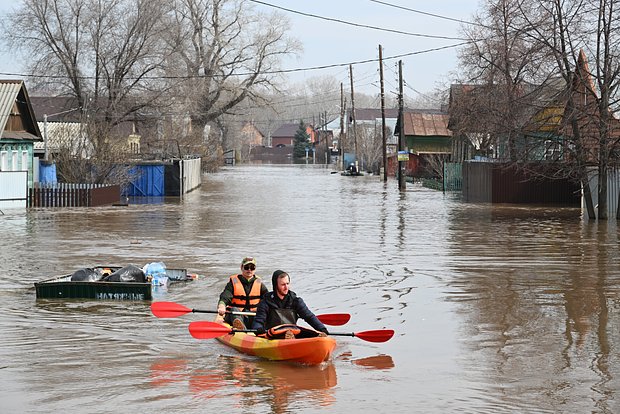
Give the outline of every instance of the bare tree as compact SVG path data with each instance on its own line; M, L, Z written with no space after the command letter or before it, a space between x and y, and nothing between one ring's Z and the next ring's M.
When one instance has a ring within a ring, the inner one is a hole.
M379 124L372 125L366 124L358 124L356 128L357 146L358 152L357 156L361 163L360 168L367 171L374 172L378 174L381 166L382 158L382 144L381 125Z
M564 97L564 111L560 132L564 138L563 149L568 155L571 162L568 170L582 183L588 216L592 219L596 218L593 199L590 189L590 178L589 166L595 166L598 183L598 218L604 220L608 218L607 194L607 180L609 165L618 164L619 122L612 114L618 110L618 85L620 81L620 63L617 57L620 52L619 13L617 0L591 0L587 1L569 0L554 0L531 9L536 15L545 17L548 25L530 24L532 34L553 56L556 69L566 82L567 91ZM588 65L588 53L591 58Z
M253 9L249 3L242 0L177 0L172 3L172 10L168 13L166 23L169 28L168 45L170 52L170 60L177 63L177 68L169 69L169 73L178 75L186 80L178 85L178 95L185 97L185 108L189 109L193 123L197 129L229 112L246 99L263 102L263 93L268 90L277 90L276 73L281 57L289 55L300 49L299 43L286 35L289 21L280 14L265 15Z
M619 123L613 114L617 109L617 102L620 67L617 60L620 51L619 18L616 0L555 0L548 2L530 1L496 0L485 2L484 14L491 18L477 20L478 25L469 31L473 43L461 55L463 65L485 88L478 88L488 105L482 105L480 110L468 114L464 105L460 113L465 130L477 125L481 128L473 131L499 137L508 137L507 146L511 161L521 163L534 159L548 159L546 155L557 150L562 156L554 158L554 176L570 177L582 184L589 218L596 218L590 190L591 170L595 166L598 179L598 219L607 219L607 172L610 165L617 162ZM494 125L503 125L495 130ZM588 61L593 65L591 70Z
M87 134L85 127L79 134L73 134L60 142L54 153L54 160L57 165L59 178L62 182L75 183L91 182L96 183L108 182L123 185L131 183L136 177L136 173L132 168L118 162L127 160L134 156L124 140L118 139L109 139L106 144L107 156L97 158L96 162L93 162L92 153L92 142L89 136L100 136L105 134L93 132L94 124L90 124ZM105 176L105 180L100 179Z
M24 0L16 10L8 14L3 21L8 46L21 50L27 58L31 72L38 80L38 86L63 96L74 96L79 107L93 148L92 165L106 165L119 154L111 150L113 146L113 130L122 123L134 120L138 112L152 106L160 97L163 90L162 81L158 79L164 62L161 18L166 9L164 0ZM93 168L92 180L99 182L106 181L108 168Z
M472 41L460 51L460 62L468 77L463 81L464 87L459 91L458 100L451 108L451 115L459 122L452 122L459 133L483 133L475 136L480 139L480 149L483 154L493 151L495 156L516 162L519 156L515 141L526 118L531 115L530 109L535 95L532 86L544 80L544 75L539 69L545 60L545 56L539 43L533 42L524 25L526 21L521 12L522 0L486 0L481 11L474 20L475 24L464 28L465 33Z
M447 154L425 154L421 158L422 162L423 174L431 178L436 179L443 182L444 174L444 163L447 158Z

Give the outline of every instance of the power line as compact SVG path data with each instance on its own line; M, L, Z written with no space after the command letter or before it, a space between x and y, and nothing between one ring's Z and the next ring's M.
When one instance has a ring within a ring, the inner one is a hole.
M423 93L417 90L409 85L405 85L406 87L414 92L419 95L425 98L433 101L439 103L444 103L444 101L443 99L439 99L428 94Z
M375 3L408 11L437 18L464 24L473 25L483 27L489 27L482 24L454 18L422 11L405 7L378 0L368 0Z
M328 21L344 24L352 26L393 33L417 37L452 40L465 40L467 39L453 37L434 35L407 32L398 30L379 27L355 23L338 19L326 17L291 9L256 0L249 0L249 1L266 6L282 10L287 12Z
M379 58L360 60L347 63L340 63L302 68L286 69L261 72L263 74L282 74L298 72L319 70L340 67L378 62ZM470 41L463 42L414 52L410 52L382 58L384 61L433 52L462 46L471 43ZM186 75L180 76L163 75L159 76L143 76L139 79L150 80L163 80L207 78L217 78L223 75ZM67 75L41 75L5 72L0 72L0 75L7 76L15 76L32 78L63 79L67 78ZM248 72L235 73L234 76L249 76L255 74ZM93 76L78 76L75 78L85 80L97 78ZM125 80L135 80L139 77L126 77Z

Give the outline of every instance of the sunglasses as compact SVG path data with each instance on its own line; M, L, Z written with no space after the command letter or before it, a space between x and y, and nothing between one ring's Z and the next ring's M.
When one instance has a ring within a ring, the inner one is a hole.
M255 270L256 268L257 267L253 264L247 264L243 266L243 269L247 271L248 270Z

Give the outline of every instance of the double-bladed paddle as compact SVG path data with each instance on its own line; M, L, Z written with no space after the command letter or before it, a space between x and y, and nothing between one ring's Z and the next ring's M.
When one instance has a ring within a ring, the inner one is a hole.
M191 309L179 304L172 302L160 301L162 302L153 302L151 305L151 310L154 316L161 318L172 318L184 315L188 313L208 313L217 314L218 310L209 310ZM241 315L254 316L255 312L226 311L226 313Z
M201 321L196 321L189 324L189 331L192 336L197 339L210 339L237 332L245 332L256 333L256 330L242 330L232 329L215 322ZM394 334L394 330L372 330L370 331L366 331L350 333L329 333L330 336L353 336L369 342L385 342L392 338Z
M371 342L375 342L379 343L381 342L385 342L392 338L394 334L394 330L388 329L382 330L373 330L358 332L344 333L340 333L330 332L329 335L336 336L351 336L355 337Z
M215 310L209 310L191 309L175 302L170 302L163 301L159 302L153 302L151 305L151 311L156 317L163 318L174 318L189 313L209 313L216 314L219 312ZM346 324L350 319L350 314L342 313L335 314L328 314L316 315L319 320L326 325L339 326ZM255 312L245 312L227 311L226 313L237 315L255 316Z

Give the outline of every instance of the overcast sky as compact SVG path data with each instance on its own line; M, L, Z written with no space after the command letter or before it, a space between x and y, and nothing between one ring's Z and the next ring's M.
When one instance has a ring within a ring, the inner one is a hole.
M401 34L361 27L280 10L291 19L293 33L305 44L302 59L286 61L285 68L306 68L326 65L354 63L378 58L378 44L383 46L385 91L398 91L398 59L403 60L403 77L407 86L404 94L414 97L417 92L425 93L434 89L438 82L450 80L449 73L457 68L457 47L434 51L430 50L462 43L462 40L424 37L429 36L456 38L462 37L459 30L461 24L452 20L469 20L478 6L479 0L386 0L381 2L416 10L427 14L418 13L367 0L321 0L303 1L281 0L263 0L266 3L325 18L409 33ZM379 92L379 66L377 62L353 65L354 90L375 94ZM290 76L296 79L301 79L332 74L348 88L350 82L348 65L340 67L320 70L303 71ZM276 10L271 7L255 3L256 8ZM391 56L410 54L396 59L385 59ZM447 17L448 19L433 16L429 14Z
M321 66L342 65L320 70L299 70L288 75L293 82L302 82L310 78L332 75L348 89L350 84L348 64L353 62L354 91L375 94L379 93L379 74L377 62L355 64L359 62L378 59L378 44L383 46L385 88L387 93L398 91L398 59L403 60L403 77L406 83L405 94L413 99L417 94L430 92L441 82L451 82L450 72L456 70L458 49L450 46L461 43L459 28L460 24L450 19L470 21L479 4L479 0L387 0L378 2L370 0L262 0L253 2L255 9L267 12L277 11L288 16L291 22L291 34L300 39L305 49L299 58L287 59L283 65L283 69L303 69ZM0 59L0 73L21 74L22 68L6 52ZM0 0L0 12L4 13L16 4L17 0ZM388 4L415 10L419 12L389 6ZM373 26L384 30L366 28L361 26ZM408 55L395 59L388 58L398 55ZM290 9L290 11L275 8L269 5ZM428 36L445 37L449 39L426 37ZM399 31L404 33L393 33L385 30ZM0 75L4 78L17 76ZM431 50L448 47L441 50Z

